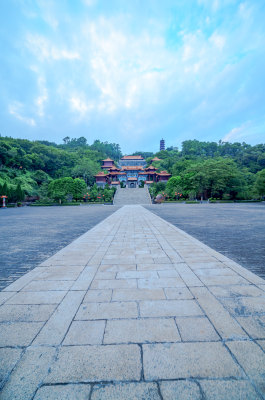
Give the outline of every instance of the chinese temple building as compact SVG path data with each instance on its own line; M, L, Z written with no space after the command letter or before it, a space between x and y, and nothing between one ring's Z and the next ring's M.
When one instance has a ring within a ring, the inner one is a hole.
M112 159L108 158L102 161L102 171L95 175L97 186L104 187L107 183L111 186L119 185L122 181L124 185L131 188L136 187L142 182L145 184L149 185L155 182L167 182L171 175L166 171L157 172L157 168L151 165L148 167L146 167L147 164L145 160L142 156L123 156L119 161L116 167ZM150 162L157 161L161 161L156 157Z
M156 162L158 162L162 160L157 157L154 157L151 161L151 163Z

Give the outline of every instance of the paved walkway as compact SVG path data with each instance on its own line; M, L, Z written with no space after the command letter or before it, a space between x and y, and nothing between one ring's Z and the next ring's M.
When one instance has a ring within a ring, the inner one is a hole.
M151 200L148 188L146 187L142 188L136 187L138 188L123 188L117 187L117 191L116 191L113 204L116 206L131 205L151 205Z
M153 399L202 399L206 400L261 399L265 397L265 281L140 206L125 206L37 267L0 292L0 299L3 304L0 308L0 365L2 380L1 400L30 399L39 400L90 399L95 400L114 399Z
M66 246L82 234L86 232L118 209L119 208L111 205L91 205L88 203L81 206L25 207L0 209L0 230L1 234L0 247L1 260L0 267L0 290L1 290L48 258Z

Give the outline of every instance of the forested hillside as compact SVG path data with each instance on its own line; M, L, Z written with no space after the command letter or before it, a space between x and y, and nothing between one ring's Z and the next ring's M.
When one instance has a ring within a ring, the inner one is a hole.
M151 194L165 193L165 198L174 199L181 197L186 199L205 198L203 199L214 198L227 200L260 198L265 195L265 144L260 144L253 146L245 143L209 142L202 142L195 140L188 140L183 142L181 151L172 147L154 154L138 152L144 156L148 156L149 163L154 155L161 160L154 163L155 166L161 170L168 170L172 175L167 185L163 184L155 184L151 189Z
M25 196L30 196L47 198L49 190L49 184L56 179L69 177L74 178L81 178L85 183L85 187L94 185L94 176L100 169L102 158L110 157L117 161L121 155L119 145L106 142L104 143L97 140L91 145L87 145L87 140L83 137L76 139L64 138L64 144L59 145L45 141L32 141L21 139L15 139L7 137L0 137L0 194L8 195L9 202L22 200L21 189ZM80 186L80 182L76 181L76 185Z
M88 146L86 138L73 139L65 137L62 145L45 141L32 141L7 137L0 137L0 195L7 195L9 202L21 201L26 197L52 198L54 200L64 199L69 190L75 200L83 197L87 190L87 186L92 187L95 181L94 176L100 169L102 159L109 157L117 161L122 155L119 144L97 141ZM194 198L243 199L262 198L265 194L265 143L252 146L245 143L201 142L194 140L183 141L181 150L172 147L156 153L139 151L133 154L141 154L150 163L154 155L161 160L154 163L158 170L167 170L173 175L167 184L154 184L151 190L152 194L164 193L166 197L173 199L180 198ZM99 193L95 186L91 192L90 198L111 197L109 193Z

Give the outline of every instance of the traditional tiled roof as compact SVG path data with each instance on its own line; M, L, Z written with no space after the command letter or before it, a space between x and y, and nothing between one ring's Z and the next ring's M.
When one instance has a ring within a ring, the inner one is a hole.
M171 174L166 171L161 171L160 173L156 173L160 176L170 176Z
M160 161L162 160L157 157L155 157L150 161L154 162L152 161Z
M109 175L105 174L102 170L101 172L99 172L95 175L93 176L96 177L100 177L105 176L106 177Z
M143 160L144 158L142 156L138 155L134 156L124 156L120 159L123 160Z
M115 166L114 166L110 168L109 169L110 173L112 171L120 171L120 169Z
M157 168L151 165L145 169L146 171L151 170L157 170Z
M105 162L109 161L114 162L112 159L108 158L101 161Z

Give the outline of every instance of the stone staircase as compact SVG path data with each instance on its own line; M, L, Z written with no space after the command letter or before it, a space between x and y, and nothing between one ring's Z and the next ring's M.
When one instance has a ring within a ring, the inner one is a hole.
M143 204L151 204L151 200L148 189L147 187L141 188L122 188L118 187L116 192L115 195L113 204L116 205L120 206L124 205Z

